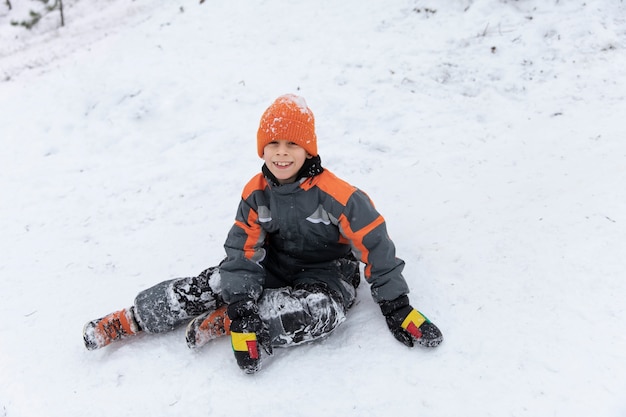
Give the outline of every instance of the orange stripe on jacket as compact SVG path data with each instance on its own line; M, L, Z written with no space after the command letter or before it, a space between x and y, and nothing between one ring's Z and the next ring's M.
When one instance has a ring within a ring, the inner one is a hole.
M366 235L380 225L384 223L384 218L380 215L373 221L364 227L357 231L353 231L349 221L343 213L339 219L339 223L341 224L343 231L361 255L361 261L366 264L365 271L365 276L368 280L371 275L371 265L369 262L369 251L363 242Z
M258 215L254 210L250 210L246 223L239 221L235 221L235 225L241 228L245 233L247 237L243 248L245 257L252 260L256 252L255 248L260 239L261 234L262 232L261 227L257 223Z
M255 211L251 210L245 222L235 220L235 225L243 230L247 237L244 246L244 256L248 259L253 259L256 252L255 248L258 244L260 240L262 232L261 227L257 224L258 215ZM245 186L242 192L242 199L246 200L256 191L262 191L268 186L267 181L262 173L259 173L250 179L250 180Z

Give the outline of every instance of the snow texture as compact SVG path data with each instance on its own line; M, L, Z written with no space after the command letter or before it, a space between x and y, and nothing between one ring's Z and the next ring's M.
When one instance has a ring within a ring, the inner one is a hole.
M29 1L0 3L0 348L0 416L319 416L626 416L626 192L626 100L626 3L620 0L520 0L278 1L198 1L114 0L65 1L65 27L58 28L58 13L50 13L31 32L8 23L27 14ZM367 192L385 217L399 256L405 260L411 302L442 329L446 341L436 350L408 349L393 338L364 284L345 322L323 341L277 351L259 374L249 377L238 370L227 337L193 351L186 348L183 328L169 333L146 335L92 352L83 348L81 332L85 322L130 305L138 292L162 280L196 274L222 260L224 239L232 223L243 186L260 168L255 139L261 114L275 98L287 92L304 96L315 115L320 153L325 167Z
M304 97L293 94L287 94L277 98L280 102L288 102L292 103L299 109L301 113L309 115L311 112Z

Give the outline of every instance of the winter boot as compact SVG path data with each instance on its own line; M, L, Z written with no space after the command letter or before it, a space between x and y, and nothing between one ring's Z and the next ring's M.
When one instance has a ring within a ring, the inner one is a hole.
M134 307L130 307L110 314L102 318L88 322L85 326L83 332L83 337L85 345L88 350L94 350L109 345L112 341L121 340L127 338L138 333L141 329L134 316Z
M204 313L191 321L187 327L186 332L186 340L189 348L198 348L204 345L210 341L221 336L230 334L230 327L231 321L227 314L227 305L224 305L216 310Z

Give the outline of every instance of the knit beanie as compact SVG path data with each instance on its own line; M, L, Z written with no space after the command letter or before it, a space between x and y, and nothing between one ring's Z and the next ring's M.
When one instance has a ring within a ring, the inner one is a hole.
M275 140L287 140L295 143L300 146L313 156L317 156L317 140L315 130L315 125L314 116L312 112L308 107L305 99L299 96L291 94L287 94L279 97L269 106L262 116L257 134L258 155L263 158L264 147L271 142Z

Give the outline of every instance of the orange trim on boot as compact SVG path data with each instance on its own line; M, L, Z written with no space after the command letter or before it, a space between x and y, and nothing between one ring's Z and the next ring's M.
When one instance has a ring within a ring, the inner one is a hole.
M227 314L227 304L217 309L203 320L198 329L210 340L211 339L230 334L230 329L231 321Z
M114 312L100 319L93 322L93 335L95 347L97 348L106 346L114 341L123 339L129 336L135 335L139 332L139 328L133 316L132 308L129 308Z

